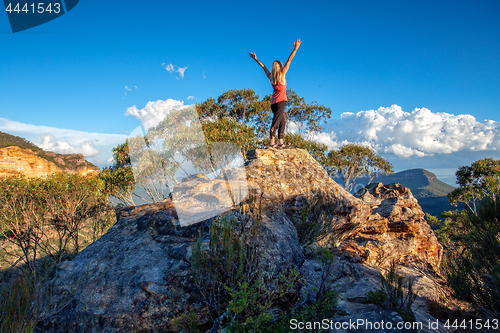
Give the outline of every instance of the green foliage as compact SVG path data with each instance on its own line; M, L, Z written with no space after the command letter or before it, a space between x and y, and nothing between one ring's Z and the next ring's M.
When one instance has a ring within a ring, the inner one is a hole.
M270 112L270 99L259 100L259 96L251 89L239 89L234 89L224 92L218 97L216 101L211 97L202 103L198 103L196 107L201 120L219 121L223 119L227 119L249 127L255 128L257 138L265 138L269 130L270 122L269 118L273 115Z
M212 164L218 164L217 158L219 154L216 152L221 148L214 143L231 143L237 145L240 153L244 160L246 160L246 154L248 151L256 148L256 136L254 128L249 127L245 124L241 124L229 118L224 118L218 121L209 121L207 120L202 122L203 131L212 155Z
M16 146L23 149L29 149L35 151L41 151L41 148L40 148L24 138L8 134L9 133L0 132L0 148L3 148L11 146Z
M182 331L186 333L198 333L200 332L198 328L198 320L196 314L191 312L189 313L184 312L178 316L173 319L172 324L173 328L177 331Z
M326 145L310 140L306 139L302 136L298 134L287 133L284 137L284 140L290 148L299 148L306 149L311 155L314 158L321 164L325 164L326 154L328 149Z
M199 237L193 248L192 265L196 284L203 296L211 312L218 318L223 312L230 299L230 294L227 290L238 290L238 283L242 281L247 281L251 282L257 280L257 268L258 264L257 260L256 247L248 244L244 233L235 216L227 215L223 215L214 221L210 227L208 244L204 243L202 238L201 231Z
M426 214L426 219L434 228L438 228L435 233L439 241L448 245L452 242L456 245L464 245L465 236L470 232L470 220L466 210L462 210L460 211L456 210L454 211L446 211L441 214L441 219L438 218L429 214Z
M251 198L246 202L241 204L238 211L227 213L215 219L209 229L208 239L203 238L201 233L193 247L193 253L191 263L196 285L203 296L216 325L222 325L229 332L263 332L267 326L285 311L289 311L297 301L302 278L297 269L292 268L286 273L274 279L259 269L260 265L256 251L256 243L260 221L260 208L258 202ZM244 214L243 222L238 218Z
M339 299L339 293L334 289L326 289L313 304L302 304L299 306L292 308L291 310L281 314L278 319L263 323L258 329L250 332L275 333L286 333L290 332L290 323L292 319L298 322L319 322L326 318L332 318L337 314L336 305Z
M254 127L256 131L256 136L259 140L263 140L268 137L270 125L272 120L272 114L270 109L271 95L267 95L261 99L250 89L235 89L224 92L218 98L216 102L212 97L204 102L196 105L198 113L202 120L219 120L224 118L228 118L241 124L245 124L250 127ZM288 120L294 122L298 129L298 135L303 136L309 133L321 130L321 122L326 122L326 118L330 118L331 110L325 106L319 105L314 101L309 104L305 102L304 98L300 97L293 91L289 89L287 92L288 101L286 114Z
M319 247L316 252L316 254L317 258L323 262L323 264L331 264L333 261L335 257L335 256L334 252L330 249L326 247Z
M16 177L12 177L0 180L0 231L3 238L18 247L22 254L22 258L36 280L36 261L40 256L48 255L59 261L66 256L78 252L82 245L96 239L114 220L114 213L108 204L104 183L99 177L93 175L81 176L77 174L56 173L44 178L33 178L27 179ZM91 225L91 239L83 232L82 227Z
M459 167L456 173L458 188L448 195L451 204L456 205L460 202L465 203L470 210L476 214L477 212L477 201L483 198L488 197L495 200L496 196L500 191L500 159L496 160L489 158L484 158L473 163L469 166L463 166Z
M385 302L387 299L387 295L383 290L379 289L375 290L366 292L365 297L366 295L366 300L365 298L364 303L376 304L381 306L385 304Z
M40 297L39 285L34 281L32 276L27 272L15 278L11 284L3 285L0 289L0 319L0 332L7 333L32 333L38 321L41 309L42 300Z
M454 241L448 244L443 267L450 284L458 298L486 308L496 316L500 315L500 239L499 235L500 229L500 194L495 199L487 197L477 203L475 214L473 211L455 213L454 221L458 227L449 239Z
M288 112L287 110L288 120L292 122L297 126L298 130L297 135L302 136L307 135L308 133L321 131L321 122L326 123L326 119L330 118L331 113L331 109L322 105L319 105L314 101L309 104L305 102L304 98L298 96L295 92L288 88L287 93L288 104L287 102Z
M336 208L324 200L322 195L318 194L307 199L307 203L300 209L300 216L294 217L293 222L297 231L300 244L304 247L311 245L328 237L332 237L332 241L335 241L335 233L332 232L336 229L335 218L336 214L334 210Z
M109 196L119 199L122 204L126 206L134 205L134 192L136 188L132 168L133 167L127 166L125 167L115 167L105 168L100 172L99 177L104 183L105 187L104 192Z
M104 192L109 196L119 199L123 206L134 205L134 192L136 188L129 152L128 140L124 143L119 145L113 149L113 158L114 164L110 167L105 168L99 173L99 178L104 182L105 186Z
M344 144L339 150L330 151L327 156L325 163L326 166L330 167L332 172L339 174L345 182L345 189L351 191L355 183L355 180L365 174L370 176L369 184L377 173L383 173L387 175L393 173L393 168L392 164L382 157L374 152L370 147L360 145L353 143Z
M374 291L367 293L367 302L377 304L381 303L391 309L397 311L403 320L413 322L416 320L412 310L411 311L411 306L416 298L416 294L413 293L413 283L412 279L404 283L404 278L398 274L395 262L393 261L387 273L381 275L382 288Z
M282 308L276 307L276 297L280 293L272 293L262 284L255 283L251 287L247 283L243 283L238 291L232 294L232 300L228 309L230 314L225 326L228 332L241 333L253 332L272 333L289 332L290 320L293 319L304 322L309 321L320 321L325 318L333 317L336 312L335 306L338 300L339 295L335 290L329 289L323 291L319 296L317 301L311 304L303 304L293 307L289 303L288 307ZM285 284L295 289L298 282L296 272L291 272L288 276L284 276L278 281L278 285Z

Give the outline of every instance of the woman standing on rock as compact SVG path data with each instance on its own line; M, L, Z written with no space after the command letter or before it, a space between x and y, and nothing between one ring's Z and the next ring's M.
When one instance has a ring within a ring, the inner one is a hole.
M294 43L294 50L293 50L284 66L281 61L277 60L273 62L272 69L272 73L258 60L255 53L250 53L250 56L264 69L266 76L270 79L273 89L273 93L271 103L271 109L274 115L270 131L270 147L277 148L284 148L286 147L283 141L286 123L284 113L287 100L286 91L286 81L285 76L289 68L291 61L294 57L301 43L301 39L297 39ZM278 145L275 144L275 133L278 128Z

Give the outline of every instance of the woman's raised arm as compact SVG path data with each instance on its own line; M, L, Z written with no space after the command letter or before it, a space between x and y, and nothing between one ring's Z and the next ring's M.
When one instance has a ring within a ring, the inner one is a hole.
M271 74L265 65L257 59L257 57L255 53L251 53L250 51L250 57L256 61L263 69L264 70L266 75L269 79L271 78Z
M299 47L301 43L301 41L299 37L297 40L293 42L294 45L294 49L290 55L287 61L282 70L283 76L287 73L288 70L292 59L294 58L295 54Z

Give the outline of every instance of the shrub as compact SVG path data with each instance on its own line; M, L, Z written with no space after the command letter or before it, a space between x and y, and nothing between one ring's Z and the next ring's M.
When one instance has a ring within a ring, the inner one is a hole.
M237 290L239 281L255 281L257 277L257 270L258 264L256 250L255 246L249 245L246 237L243 231L244 226L239 223L237 217L231 214L226 214L215 219L209 229L209 237L207 247L203 244L203 240L201 232L193 248L192 265L196 284L203 296L208 306L211 313L217 317L223 313L230 299L230 294L228 290Z
M60 173L51 175L45 178L33 178L27 179L16 177L7 178L0 181L0 231L3 238L18 247L22 253L21 257L36 280L36 262L38 258L48 255L59 261L65 256L77 253L82 246L97 239L114 220L114 212L108 204L107 197L103 191L104 187L103 182L97 176L91 175L83 176ZM90 227L90 231L83 229Z
M500 238L499 234L500 228L500 195L495 198L486 198L478 203L476 214L472 211L465 212L459 215L464 228L454 242L445 253L443 267L449 283L453 289L457 298L464 300L483 307L497 317L500 313Z
M192 313L183 313L180 315L174 318L173 321L172 325L174 329L178 331L182 331L188 333L196 333L200 332L198 328L198 320L196 314L191 312Z
M28 272L23 272L23 274L14 279L12 283L4 286L0 289L0 308L2 309L0 313L0 332L7 333L32 333L38 321L42 302L39 289L39 284L34 281L33 276Z
M330 237L330 239L334 244L337 240L334 231L336 227L335 219L336 213L332 211L333 206L324 200L324 197L320 194L316 194L307 199L305 204L300 211L300 215L293 219L298 235L300 244L305 247Z
M371 291L369 291L365 294L366 298L363 302L379 305L388 308L397 312L404 321L415 321L416 319L411 307L417 296L413 293L413 281L409 280L404 284L404 278L397 273L397 268L395 262L393 261L387 273L381 275L382 288Z
M387 295L383 290L379 289L375 290L366 292L365 297L366 295L366 300L365 298L364 303L367 303L374 304L382 306L385 302L387 299Z
M409 280L405 284L403 277L398 274L395 262L393 260L387 274L381 276L382 290L387 296L387 301L390 308L398 312L399 315L406 321L416 321L415 317L411 309L411 306L416 298L416 294L413 293L413 281Z

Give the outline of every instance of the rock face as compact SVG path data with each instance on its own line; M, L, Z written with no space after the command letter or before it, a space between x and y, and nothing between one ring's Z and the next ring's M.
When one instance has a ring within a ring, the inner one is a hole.
M0 149L0 177L5 177L22 174L26 177L41 177L56 172L56 173L63 172L78 173L82 175L99 172L99 168L91 164L84 160L82 155L78 154L62 155L49 152L44 152L44 158L39 153L29 149L23 149L16 146L10 146ZM50 159L54 161L53 163Z
M418 261L425 261L435 269L439 269L443 250L434 233L425 219L425 215L409 189L397 183L388 185L378 183L369 185L354 195L372 207L372 213L357 234L342 244L344 249L360 261L365 261L371 265L386 265L393 261L400 264Z
M191 204L198 218L202 212L194 206L201 202L205 210L218 211L232 201L242 202L242 207L225 212L244 225L249 221L243 207L253 201L259 208L259 224L246 225L244 233L256 227L258 238L253 240L264 271L270 276L276 277L294 267L300 270L307 282L300 292L303 301L314 300L326 268L327 285L332 286L338 284L341 292L348 296L339 305L339 320L362 318L378 318L382 320L399 320L395 314L374 305L360 305L359 298L377 286L380 273L370 266L376 264L383 266L393 259L423 267L429 264L438 268L441 257L441 250L432 232L423 219L423 214L408 189L396 185L387 187L378 185L355 197L347 192L330 178L327 173L304 149L270 149L253 151L248 154L248 162L240 170L228 170L215 180L200 176L187 177L176 189L176 200L170 198L161 203L126 208L119 212L117 222L105 235L82 251L74 260L60 264L51 285L53 298L52 308L45 313L39 328L47 332L175 332L172 319L182 313L196 312L200 330L209 331L213 321L194 282L191 267L194 240L201 234L205 244L212 218L182 228L177 210L188 211ZM321 224L330 223L333 227L322 243L313 246L330 246L332 238L337 241L337 258L331 267L305 254L297 230L302 223ZM435 287L425 279L421 270L413 268L408 270L421 285ZM422 301L416 311L422 320L432 319L425 311L425 297L431 297L421 291ZM245 200L235 200L237 189L246 183ZM390 253L388 257L377 257L378 252ZM315 198L321 198L320 203L311 208L311 202L318 202ZM321 220L312 220L321 215Z

